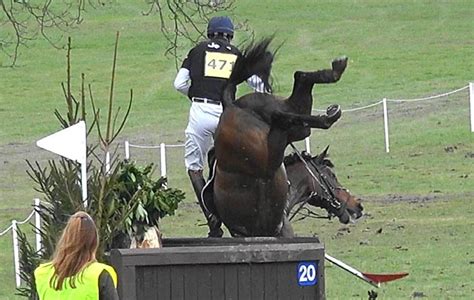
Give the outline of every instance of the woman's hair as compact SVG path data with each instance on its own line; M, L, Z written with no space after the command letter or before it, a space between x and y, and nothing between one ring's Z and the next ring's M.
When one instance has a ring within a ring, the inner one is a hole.
M69 277L68 284L75 289L75 282L80 272L90 263L96 261L96 253L98 245L98 233L94 221L86 212L80 211L72 215L69 220L56 247L52 262L55 272L50 281L50 286L57 290L61 290L65 279Z

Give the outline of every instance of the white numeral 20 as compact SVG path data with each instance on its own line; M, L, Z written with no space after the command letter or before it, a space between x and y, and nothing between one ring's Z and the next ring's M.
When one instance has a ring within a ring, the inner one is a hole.
M301 265L299 269L299 275L300 273L299 282L311 282L315 280L316 276L316 270L315 265L311 264L309 265Z

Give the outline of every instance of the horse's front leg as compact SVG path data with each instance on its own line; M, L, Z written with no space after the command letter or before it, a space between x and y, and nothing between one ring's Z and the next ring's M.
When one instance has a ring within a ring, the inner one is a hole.
M306 81L313 84L324 83L333 83L338 81L341 77L345 70L347 66L348 58L344 55L343 57L337 58L332 61L332 69L326 69L320 70L313 72L295 72L295 81L298 80Z
M332 105L327 108L326 114L320 115L315 116L311 115L298 114L287 112L276 111L272 113L272 123L282 127L287 128L294 126L301 126L305 128L314 128L327 129L331 127L341 116L342 112L339 105Z
M287 216L285 215L284 214L282 222L282 227L280 231L277 235L279 237L288 238L292 238L296 235L294 235L294 231L290 222Z

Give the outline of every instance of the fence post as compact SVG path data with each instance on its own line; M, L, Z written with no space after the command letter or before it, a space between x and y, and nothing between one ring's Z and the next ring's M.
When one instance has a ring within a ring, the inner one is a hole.
M39 212L40 210L40 200L39 198L35 198L34 201L34 206L35 214L34 212L35 218L35 227L36 247L36 251L38 252L41 250L42 246L42 242L40 230L41 230L41 220Z
M110 152L108 151L106 152L105 161L105 173L108 174L110 173Z
M15 276L16 288L20 287L21 281L20 275L19 256L19 246L18 241L17 226L17 222L16 220L12 220L12 230L13 246L14 264Z
M389 153L389 138L388 119L387 102L387 98L383 98L383 108L384 122L384 126L385 144L385 149L386 153Z
M129 146L129 142L127 141L125 141L125 158L127 161L130 157Z
M161 175L162 177L166 177L166 147L165 143L161 143L160 145L160 149L161 167Z
M310 142L310 140L308 136L306 139L305 137L305 143L306 151L309 155L311 153Z
M470 81L469 85L469 89L470 105L470 116L471 128L471 132L474 132L474 83Z

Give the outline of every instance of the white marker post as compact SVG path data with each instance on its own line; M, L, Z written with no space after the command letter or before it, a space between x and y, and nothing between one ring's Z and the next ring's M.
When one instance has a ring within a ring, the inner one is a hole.
M35 198L34 201L34 205L35 227L36 247L36 251L38 252L41 250L42 246L41 233L40 235L41 227L41 218L39 213L40 207L40 200L39 198Z
M55 133L37 141L37 146L44 149L59 155L77 162L81 164L81 176L82 198L85 209L87 206L87 162L86 153L87 149L86 136L86 126L84 121L81 121L76 124Z
M12 229L13 249L14 259L15 279L16 287L19 288L21 284L20 270L19 255L19 246L18 239L17 226L17 222L16 220L12 220Z
M384 123L384 127L385 145L385 149L386 153L390 153L389 138L388 117L387 100L386 98L383 98L383 109Z
M470 114L471 128L471 132L474 132L474 83L470 81L469 85L469 89L470 105Z
M306 152L309 154L311 154L311 150L310 141L309 137L306 137L305 140L305 144Z

